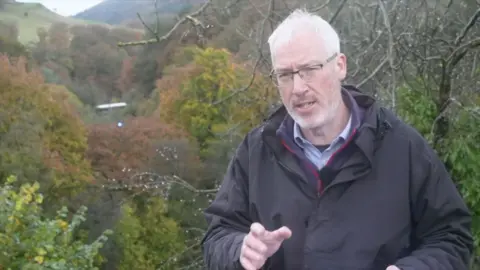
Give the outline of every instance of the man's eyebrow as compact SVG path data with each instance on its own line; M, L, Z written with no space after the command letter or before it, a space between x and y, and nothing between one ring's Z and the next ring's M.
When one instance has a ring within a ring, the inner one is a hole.
M299 68L303 68L315 66L320 64L317 62L310 62L308 63L298 65Z
M297 69L301 69L313 66L320 65L319 63L315 62L308 62L310 63L306 63L297 65ZM294 71L290 68L278 68L273 71L277 73L286 72L290 72Z
M290 72L293 70L290 68L277 68L279 69L275 69L274 68L273 73L281 73Z

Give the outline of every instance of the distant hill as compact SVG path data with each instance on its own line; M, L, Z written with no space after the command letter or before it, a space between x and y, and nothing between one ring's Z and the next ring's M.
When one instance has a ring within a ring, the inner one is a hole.
M122 24L136 20L138 21L137 12L143 17L150 18L154 15L154 0L104 0L104 1L80 13L76 14L73 18L102 22L110 24ZM157 6L160 14L165 15L177 14L182 11L190 8L195 5L206 2L203 0L159 0Z
M37 33L37 28L43 27L48 29L52 23L59 22L63 22L71 25L100 24L108 27L112 26L102 22L96 22L92 20L86 20L62 16L48 9L40 3L29 3L7 2L2 10L0 10L0 21L15 23L19 30L19 42L25 44L30 42L34 42L38 40Z

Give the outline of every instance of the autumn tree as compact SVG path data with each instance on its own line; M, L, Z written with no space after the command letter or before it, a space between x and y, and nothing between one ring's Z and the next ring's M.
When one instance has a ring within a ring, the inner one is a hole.
M149 166L151 165L157 153L156 143L180 138L183 136L183 132L154 118L140 117L125 119L122 127L118 127L116 123L104 123L94 124L89 127L88 143L89 142L88 156L95 171L101 173L103 179L111 182L128 181L129 177L136 173L146 170L150 170Z
M116 42L122 41L133 38L139 39L139 31L134 31L121 28L109 28L98 25L80 25L70 26L62 21L53 24L47 29L41 27L37 29L38 41L32 49L32 54L36 62L41 68L47 82L64 85L78 95L82 102L88 105L97 105L101 103L109 102L113 99L123 97L125 89L131 89L128 85L131 75L128 60L140 50L135 48L119 49L115 47ZM123 62L127 62L122 70Z
M20 183L34 179L39 180L44 189L50 191L46 195L46 199L58 198L75 194L84 184L92 181L92 177L89 163L86 158L87 142L86 131L81 120L67 105L62 96L52 92L39 73L34 71L27 71L24 60L20 59L15 62L10 61L5 55L0 55L0 171L0 177L4 179L9 175L14 174L18 176Z
M95 190L100 198L89 207L95 214L88 226L91 230L92 237L98 234L98 230L115 229L115 242L107 245L103 254L109 261L107 265L116 269L130 268L134 265L148 269L154 269L173 254L184 248L180 225L166 216L171 215L162 200L170 199L172 186L179 185L167 179L177 177L189 180L178 184L195 185L196 178L201 178L202 166L196 154L196 149L181 130L154 117L136 117L122 120L123 126L119 127L114 123L102 123L94 124L89 127L89 148L88 155L98 179L101 180ZM175 267L175 262L169 267Z
M48 38L48 42L51 50L54 51L65 51L69 48L70 34L69 28L68 24L67 24L63 22L54 22L50 27L47 34Z
M197 141L204 156L208 153L210 145L217 139L219 134L230 136L236 131L242 131L236 135L244 133L257 124L267 115L269 106L276 99L276 92L271 85L260 76L252 77L248 69L236 63L234 58L227 50L209 48L205 49L189 48L183 53L192 55L193 60L191 64L182 67L183 71L190 65L190 72L184 74L187 80L180 80L177 85L171 85L167 88L163 87L162 82L170 83L168 80L160 80L157 86L161 95L159 110L161 117L170 121L180 123ZM179 69L173 69L171 74L178 74ZM216 155L220 154L216 151Z
M120 73L120 76L117 81L117 87L122 94L126 93L132 89L133 81L133 64L135 61L135 57L128 57L123 60Z
M120 78L123 60L128 58L128 53L123 49L119 49L110 44L113 42L108 40L110 31L108 28L101 26L94 26L87 25L83 26L77 26L70 28L73 36L70 47L70 55L73 67L72 74L72 80L81 87L88 85L93 85L99 88L104 97L104 100L85 100L85 102L94 105L105 102L109 102L113 98L120 98L123 92L118 87L117 81ZM75 90L77 93L81 90Z

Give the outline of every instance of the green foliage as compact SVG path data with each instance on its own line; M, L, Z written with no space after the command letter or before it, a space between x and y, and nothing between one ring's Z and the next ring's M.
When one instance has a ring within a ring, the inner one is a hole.
M477 256L480 256L480 219L477 218L480 217L480 183L478 179L480 175L480 167L479 163L480 157L480 128L480 119L478 115L472 114L472 112L464 110L456 111L456 117L452 119L451 126L452 131L449 135L448 139L441 145L446 153L443 158L447 165L449 165L452 176L458 185L463 195L471 210L474 217L473 230L475 237L475 244Z
M186 240L186 244L189 248L184 251L181 255L176 258L180 265L191 265L193 261L197 260L202 257L202 248L198 244L204 235L204 229L207 225L205 218L202 211L211 203L215 193L195 193L179 185L175 185L171 187L168 205L168 215L178 222L184 230Z
M433 99L429 97L420 85L415 83L414 88L405 85L397 89L398 106L397 111L403 118L407 122L412 125L431 142L432 138L432 126L437 116L437 110Z
M31 184L23 184L18 190L12 186L17 177L10 176L0 190L0 264L3 269L27 269L31 270L52 269L62 270L67 269L99 269L95 267L99 251L107 240L107 235L112 232L106 231L90 245L74 237L78 227L85 219L86 208L82 206L69 223L67 219L68 213L64 206L58 213L55 219L42 218L43 212L42 205L43 195L38 193L39 186L38 182Z
M183 67L171 70L172 74L182 73L184 77L176 78L179 82L175 84L165 79L163 84L159 83L161 94L160 107L161 115L173 122L180 124L195 138L200 147L202 157L209 156L210 146L218 140L218 134L227 133L234 126L240 126L239 130L243 133L262 120L270 103L276 96L277 91L272 91L272 86L266 83L259 75L252 81L252 71L235 63L234 57L227 50L210 48L203 49L197 48L187 48L185 52L184 61L193 58L192 63ZM166 90L161 87L168 87Z
M21 44L20 43L13 40L9 40L8 38L0 36L0 53L2 53L6 54L11 57L29 56L29 54L26 48Z
M449 120L450 130L447 134L436 147L437 153L443 153L441 157L471 210L474 217L473 230L477 255L480 255L480 221L478 218L480 215L480 183L477 178L480 174L480 167L478 161L480 158L480 146L478 142L480 139L480 117L466 107L452 107L450 110L445 112ZM407 87L399 88L397 92L398 102L398 112L403 118L407 122L411 124L424 136L432 142L435 120L438 114L432 97L418 85L415 91Z
M131 202L125 204L122 208L122 217L117 225L115 239L121 249L121 260L118 269L124 270L137 269L164 269L175 269L175 260L170 260L184 249L183 238L179 227L173 219L166 217L167 208L162 199L156 197L150 199L142 205Z
M188 130L192 136L196 138L201 148L203 149L207 148L207 141L213 137L212 129L212 125L225 123L227 120L230 102L226 102L214 107L213 102L223 99L229 94L232 89L236 89L241 87L241 83L236 77L234 66L229 62L229 53L224 50L216 50L208 47L206 50L198 50L194 58L194 64L199 67L200 71L181 86L181 93L182 99L178 101L176 105L178 109L179 115L178 116L183 124Z

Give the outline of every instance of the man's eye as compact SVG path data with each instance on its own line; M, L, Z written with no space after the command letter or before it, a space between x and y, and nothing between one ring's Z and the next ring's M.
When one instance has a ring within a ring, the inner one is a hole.
M302 70L308 72L316 70L316 68L312 67L308 67L306 68L305 68Z

